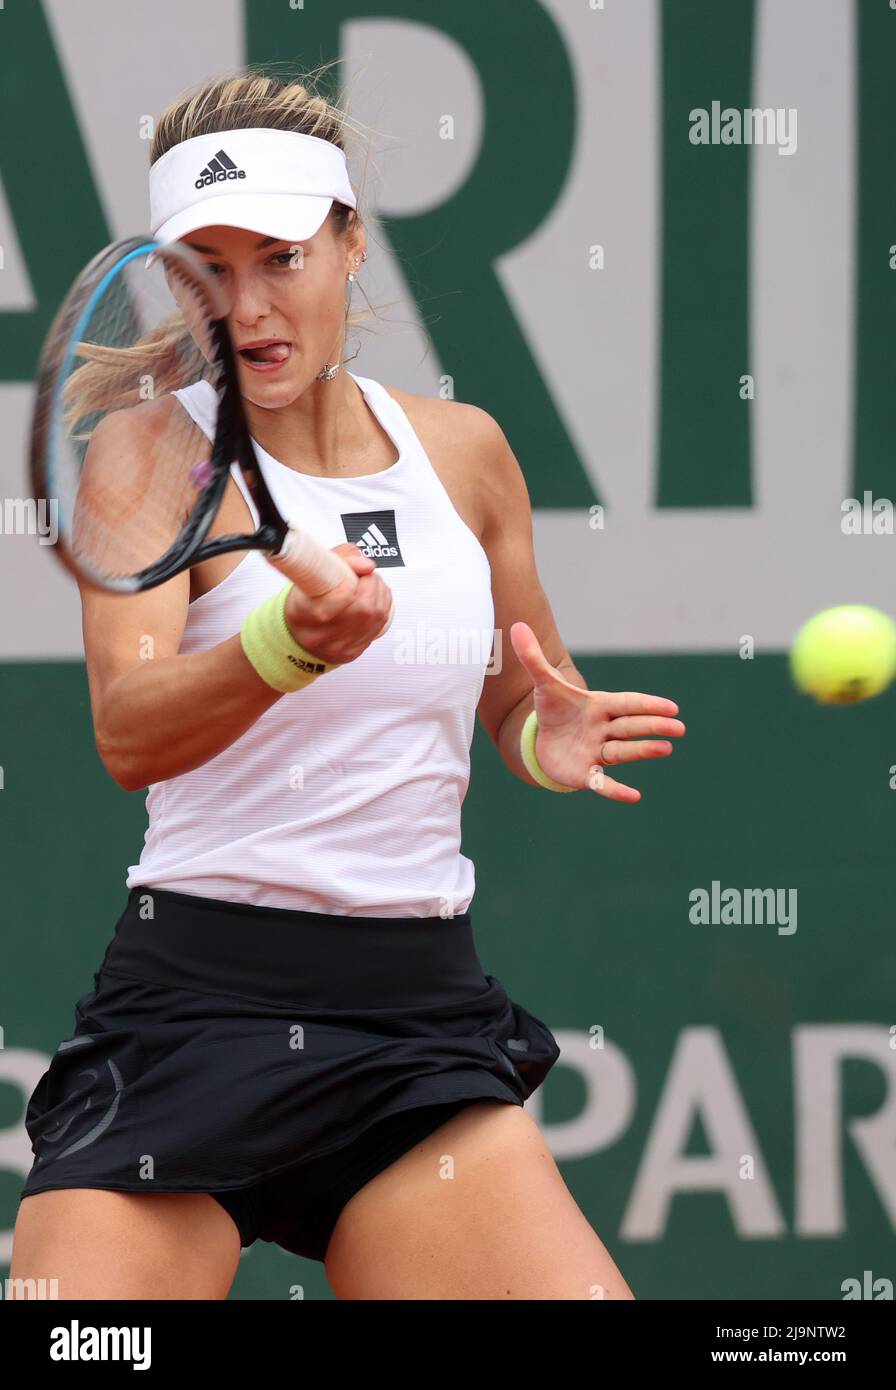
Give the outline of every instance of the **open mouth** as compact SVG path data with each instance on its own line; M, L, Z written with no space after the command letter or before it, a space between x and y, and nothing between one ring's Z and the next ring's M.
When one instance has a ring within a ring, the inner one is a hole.
M262 344L253 345L239 349L239 356L246 365L257 371L274 371L281 367L291 356L292 345L284 340L273 340Z

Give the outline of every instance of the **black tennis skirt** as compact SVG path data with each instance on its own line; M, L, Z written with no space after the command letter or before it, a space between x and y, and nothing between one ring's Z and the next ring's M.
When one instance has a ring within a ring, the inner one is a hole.
M35 1157L21 1196L62 1188L98 1188L137 1192L210 1192L235 1220L243 1248L259 1238L321 1262L341 1208L360 1187L465 1105L484 1097L522 1106L561 1055L549 1027L510 999L498 980L481 969L468 912L449 918L365 918L245 905L146 887L132 889L90 991L75 1003L75 1030L60 1045L30 1097L24 1120Z

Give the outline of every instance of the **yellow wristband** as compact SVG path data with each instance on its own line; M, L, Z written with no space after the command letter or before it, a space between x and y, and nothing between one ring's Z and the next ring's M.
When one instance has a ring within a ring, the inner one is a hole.
M558 792L571 792L579 788L564 786L555 782L544 771L538 763L536 755L536 742L538 726L536 713L533 709L525 721L521 733L520 749L524 765L532 778L546 788Z
M293 636L285 618L285 606L291 583L254 608L243 622L240 635L243 649L249 661L267 684L283 694L305 687L322 675L336 668L341 663L328 663L308 652Z

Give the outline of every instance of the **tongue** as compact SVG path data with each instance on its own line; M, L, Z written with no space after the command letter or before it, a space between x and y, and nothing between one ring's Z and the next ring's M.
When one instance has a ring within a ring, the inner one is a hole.
M280 362L285 360L289 353L289 345L285 343L275 343L260 347L247 350L246 355L252 360L266 362Z

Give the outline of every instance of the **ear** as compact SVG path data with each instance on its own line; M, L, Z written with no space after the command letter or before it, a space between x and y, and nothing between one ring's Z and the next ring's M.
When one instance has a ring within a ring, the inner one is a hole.
M366 258L367 246L366 230L356 210L353 209L346 240L347 260L346 270L356 272L358 268L355 262Z

